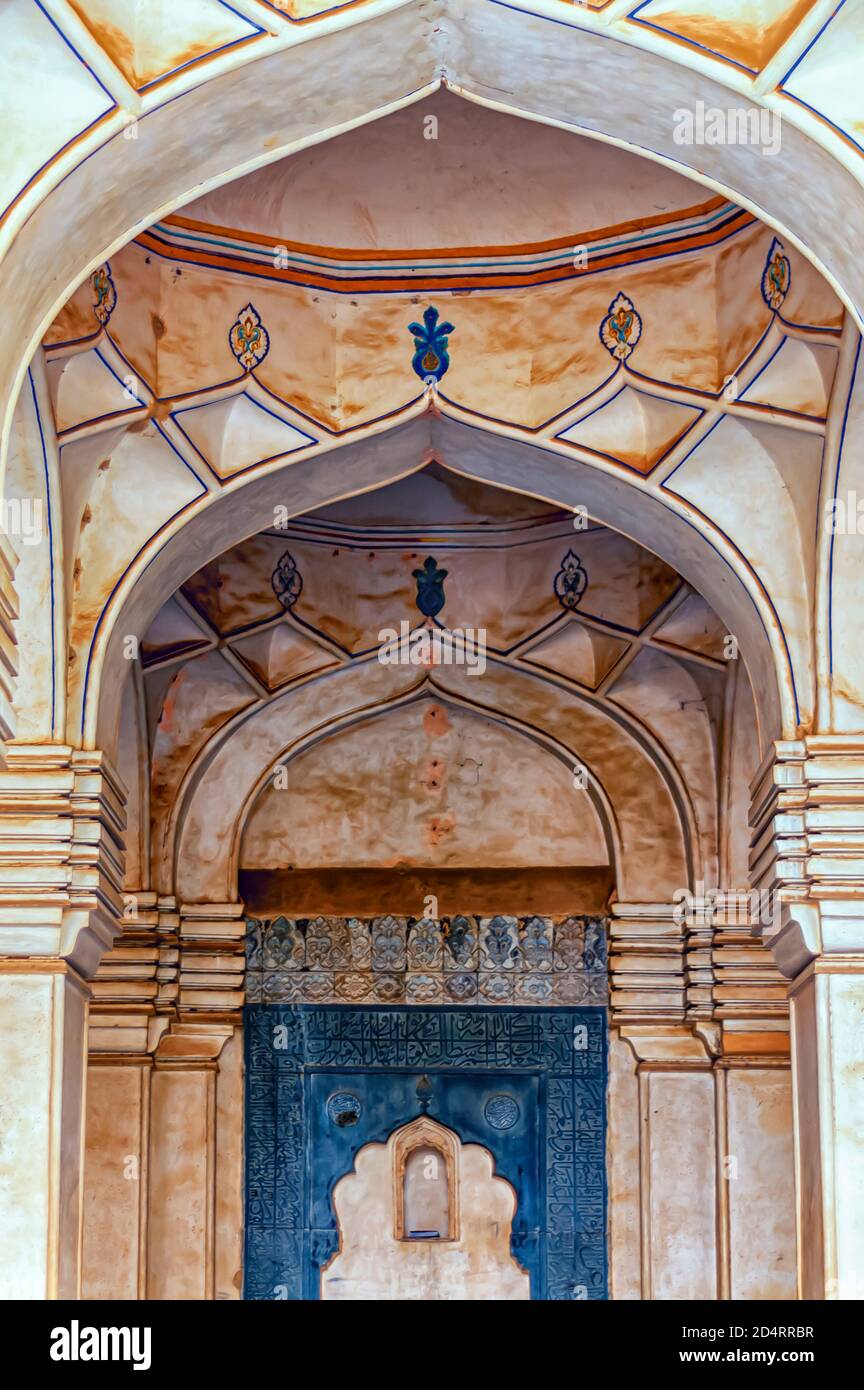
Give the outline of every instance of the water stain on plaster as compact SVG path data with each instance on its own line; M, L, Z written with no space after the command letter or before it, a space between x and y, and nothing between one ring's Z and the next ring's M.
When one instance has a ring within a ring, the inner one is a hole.
M425 713L423 723L424 729L428 736L433 738L441 737L450 731L451 725L448 715L443 707L435 704Z
M432 817L426 829L425 837L427 844L431 847L435 847L452 834L456 824L454 815L450 812L445 815Z
M429 792L438 792L442 790L446 772L446 764L443 760L432 757L427 763L424 776L424 785Z

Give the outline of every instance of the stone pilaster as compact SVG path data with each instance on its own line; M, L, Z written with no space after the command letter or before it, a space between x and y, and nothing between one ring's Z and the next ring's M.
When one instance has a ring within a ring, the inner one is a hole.
M0 778L0 1046L4 1060L0 1081L0 1241L5 1256L0 1269L0 1298L74 1298L80 1295L81 1173L89 984L101 956L119 931L124 823L123 790L103 754L64 746L9 744Z
M859 1063L864 1006L864 734L825 734L777 744L752 785L751 860L754 883L776 899L771 925L757 928L770 944L779 968L788 980L791 1003L800 1297L811 1299L860 1299L864 1294L864 1170L860 1159L864 1134L864 1080Z
M98 968L91 1007L88 1112L87 1220L84 1253L84 1291L87 1298L104 1296L154 1299L238 1297L242 1216L242 1047L237 1028L241 1019L245 962L245 922L241 903L177 906L175 899L138 889L124 894L122 931ZM98 1230L112 1222L130 1234L123 1242L100 1240Z
M674 904L615 904L611 926L611 1022L635 1058L638 1099L639 1200L638 1211L640 1262L638 1286L641 1298L744 1298L768 1286L776 1298L795 1296L791 1187L792 1169L787 986L767 946L752 933L762 899L750 892L697 887L697 893L680 892ZM627 1228L635 1222L631 1183L613 1169L613 1233L620 1249L630 1250ZM618 1103L610 1109L620 1137L628 1139L623 1099L627 1086L619 1056L616 1075ZM748 1212L757 1206L766 1218L756 1238L749 1230ZM752 1278L754 1239L762 1284Z
M716 1050L716 1032L700 1035L690 1027L667 1024L622 1025L620 1035L631 1047L637 1063L639 1116L639 1213L641 1264L641 1299L713 1299L718 1297L715 1252L716 1136L715 1103L712 1075L712 1049Z

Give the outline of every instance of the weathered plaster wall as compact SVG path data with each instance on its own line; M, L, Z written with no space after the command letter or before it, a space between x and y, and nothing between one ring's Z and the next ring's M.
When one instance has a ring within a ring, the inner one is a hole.
M412 867L422 865L496 867L601 865L610 862L603 827L589 797L574 788L573 767L541 750L529 739L478 715L426 699L331 737L294 760L284 790L272 783L259 800L245 828L240 867L256 870L295 867Z
M611 1286L613 1298L771 1300L796 1298L796 1274L791 1107L792 1087L788 1055L745 1055L740 1046L754 1048L755 1036L727 1034L721 1056L671 1029L641 1027L612 1032L610 1041L609 1144Z

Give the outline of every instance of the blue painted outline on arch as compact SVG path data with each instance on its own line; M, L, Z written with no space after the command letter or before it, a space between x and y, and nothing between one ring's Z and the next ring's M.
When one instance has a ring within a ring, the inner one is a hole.
M115 581L105 600L90 637L82 692L80 726L80 733L84 732L91 672L95 645L106 615L114 596L144 549L160 536L176 519L200 501L203 496L210 495L210 491L158 422L153 420L156 430L187 471L191 473L201 488L201 493L189 500L163 522L156 531L147 538ZM162 551L153 554L141 572L142 576Z
M43 172L59 159L68 150L114 112L120 109L113 93L108 89L52 16L44 7L41 0L34 0L36 7L83 66L93 80L109 99L109 106L98 116L77 132L64 143L29 176L25 182L16 192L8 204L0 210L0 224ZM57 187L76 170L72 169L58 181ZM74 167L79 169L83 161Z
M263 36L269 37L269 31L236 9L225 0L217 0L217 3L243 21L250 28L250 32L243 36L226 42L213 49L197 55L153 78L139 87L130 81L130 85L140 95L165 82L174 76L209 59L234 48L247 44L253 39Z
M681 501L721 534L745 565L758 586L776 621L783 642L792 687L796 718L796 724L800 724L800 709L795 672L787 637L783 623L767 588L745 555L727 533L693 501L668 486L669 481L684 465L720 425L733 418L724 414L693 447L660 484L660 488ZM771 645L771 638L758 607L748 587L743 587L753 603ZM686 517L682 517L689 525L693 525Z
M778 89L783 90L789 78L806 58L812 49L816 45L842 8L845 6L846 0L839 0L834 10L828 17L786 73L777 84ZM784 93L797 100L792 93ZM822 116L817 110L815 114Z
M170 418L195 453L218 480L223 483L280 458L287 457L304 449L310 445L319 444L320 440L308 434L295 425L283 419L267 406L255 400L245 389L235 394L189 406L171 412ZM298 443L292 448L250 463L232 473L224 475L219 474L208 459L180 423L179 416L238 400L244 396L253 407L272 417L281 425L303 436L307 443Z
M838 450L838 457L834 491L832 501L835 505L838 496L846 435L850 417L864 339L859 335L851 378L844 414L840 440ZM836 530L832 527L829 551L828 582L828 639L829 675L834 676L833 628L834 570L834 552L836 536Z
M648 20L638 18L640 10L645 9L654 0L641 0L636 9L628 13L625 17L636 24L659 33L680 43L713 57L725 64L756 78L763 69L752 68L705 44Z
M796 714L796 722L800 722L800 711L795 674L784 629L770 596L745 556L722 528L711 518L705 515L689 500L682 497L679 499L691 508L725 539L755 581L778 624L786 655ZM738 579L745 594L753 606L768 641L769 649L773 650L772 639L759 606L749 588L711 538L699 529L688 516L675 512L674 516L695 531L697 535L711 547L726 568ZM527 448L549 453L542 445L526 439L510 441ZM723 416L694 447L686 457L690 457L693 453L727 417ZM481 433L488 434L480 426L461 420L462 427ZM661 490L669 492L671 496L680 497L672 488L667 489L665 481L660 484ZM685 457L668 476L673 476L686 461ZM591 469L591 464L583 464L587 468ZM492 4L502 0L491 0Z
M786 346L791 342L801 341L785 333L780 343L765 363L747 385L743 392L737 399L745 405L781 413L799 420L825 425L828 415L814 415L765 402L748 399L748 394ZM767 423L780 423L772 421Z

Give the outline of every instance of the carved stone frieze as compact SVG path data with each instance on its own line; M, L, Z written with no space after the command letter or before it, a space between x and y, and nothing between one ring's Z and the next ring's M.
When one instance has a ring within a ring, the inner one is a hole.
M456 916L439 920L385 916L369 919L248 919L246 942L246 1001L250 1003L386 1003L506 1005L606 1005L608 1001L606 934L605 919L589 917Z

